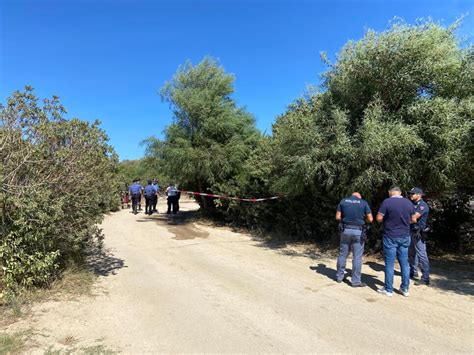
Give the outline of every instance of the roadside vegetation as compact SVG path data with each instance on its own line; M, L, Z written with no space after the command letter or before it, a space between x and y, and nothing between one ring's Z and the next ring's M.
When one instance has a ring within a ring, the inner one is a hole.
M64 118L66 112L57 96L40 102L30 86L23 91L14 92L5 105L0 107L0 211L2 222L0 233L0 304L8 303L25 290L38 286L48 286L68 268L82 267L87 250L101 243L102 236L97 225L107 212L118 208L118 185L116 181L118 159L105 133L99 126L99 122L89 123L75 118L68 120Z
M0 211L2 222L0 233L0 303L7 304L24 290L40 286L50 286L68 267L82 268L88 249L101 243L102 237L98 225L105 213L117 209L119 191L124 190L133 178L159 178L161 185L174 181L186 189L210 193L249 197L280 196L279 200L256 204L196 197L204 214L231 224L286 236L289 240L329 241L336 235L334 209L339 199L354 190L360 191L375 211L386 195L387 188L395 182L407 190L413 186L423 187L431 206L432 246L444 251L468 253L474 252L472 214L474 170L474 47L464 45L456 35L457 23L446 28L429 20L412 26L399 21L383 32L368 31L362 40L348 42L341 50L334 64L322 55L327 67L320 87L309 89L276 118L271 135L264 135L256 128L254 116L232 98L235 77L227 73L215 59L207 58L195 65L187 61L161 89L161 99L170 104L175 119L166 129L163 140L152 136L144 141L147 156L138 161L120 162L99 124L64 118L66 112L58 97L39 101L31 87L13 93L4 106L0 106ZM377 225L370 233L369 245L374 249L379 232Z
M327 67L321 87L309 89L303 97L297 98L275 121L271 136L262 135L256 128L253 116L232 99L234 76L228 74L213 58L205 58L200 64L184 63L161 91L162 99L170 104L175 120L166 130L164 139L150 138L146 141L148 159L155 159L156 166L187 189L218 194L254 197L279 195L279 201L256 204L197 197L203 213L233 224L284 234L291 240L327 241L336 235L334 212L338 200L352 191L360 191L375 211L386 196L387 188L394 183L406 190L414 186L422 187L432 208L430 244L439 249L469 253L474 251L472 218L474 142L474 48L461 43L455 32L460 23L445 27L429 20L413 25L397 22L384 32L368 31L362 40L348 42L339 53L334 64L322 55ZM377 225L371 232L369 246L375 247L379 232Z

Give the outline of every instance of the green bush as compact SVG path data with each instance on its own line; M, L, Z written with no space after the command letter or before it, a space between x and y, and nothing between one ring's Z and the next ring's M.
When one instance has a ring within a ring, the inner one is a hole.
M335 63L328 63L328 70L323 76L324 82L319 90L313 90L295 101L274 123L272 137L262 137L252 133L254 126L234 105L230 97L232 80L207 60L196 67L185 65L164 89L164 96L172 105L176 121L168 128L166 139L157 143L149 155L162 158L168 171L200 191L220 192L242 196L259 196L278 195L285 196L280 201L253 205L236 202L213 202L214 213L232 222L281 231L295 238L328 240L336 234L334 215L337 201L353 191L360 191L376 212L390 185L398 183L405 191L414 186L420 186L428 193L427 198L431 204L435 232L432 236L439 246L447 246L440 240L452 240L452 244L465 249L472 239L472 219L466 209L457 209L460 213L450 217L451 206L466 205L466 201L472 201L474 140L474 46L462 46L455 33L459 22L447 28L431 21L424 21L413 26L399 21L383 32L368 31L362 40L348 42L340 52ZM446 220L461 225L464 237L453 236L459 228L444 228L437 221ZM377 225L371 235L376 237L380 229Z
M89 123L75 119L67 120L63 118L65 112L57 97L45 101L40 107L31 87L27 87L24 92L14 92L0 112L0 163L0 175L2 186L0 194L0 202L2 223L0 245L0 280L6 289L46 284L69 262L81 262L86 249L98 234L97 225L105 212L116 209L118 205L118 192L114 177L116 173L117 158L113 150L107 143L108 138L99 127L99 122Z

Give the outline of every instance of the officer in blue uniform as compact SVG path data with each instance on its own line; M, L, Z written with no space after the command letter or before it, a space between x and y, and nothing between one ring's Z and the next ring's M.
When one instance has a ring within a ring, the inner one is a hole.
M158 198L158 194L160 190L157 179L153 179L152 187L154 188L155 192L153 200L153 212L158 212L157 208Z
M156 194L155 189L152 184L152 180L147 180L147 185L144 189L145 205L145 214L152 215L153 211L153 207L154 197Z
M173 183L170 183L166 190L167 200L168 209L167 210L167 214L171 214L171 207L173 210L173 214L176 214L178 211L178 194L179 192Z
M142 210L142 206L141 202L142 200L143 186L141 186L141 181L138 177L137 182L139 185L140 183L141 189L140 194L138 200L138 210L140 211Z
M359 192L353 192L352 195L342 199L337 207L336 220L340 221L340 249L337 263L336 282L341 283L344 277L347 257L350 250L353 252L351 287L363 287L367 285L361 282L361 275L362 259L366 234L365 222L373 223L373 216L371 210L367 202L361 196Z
M140 197L141 197L142 186L138 183L139 179L134 179L132 184L129 188L129 192L132 198L132 209L134 214L138 214L137 209Z
M426 248L426 237L427 221L429 214L429 205L422 199L423 193L422 188L414 187L409 191L410 199L414 203L415 213L414 217L417 221L411 225L411 242L409 250L410 272L410 277L417 280L418 274L418 267L421 271L421 278L415 282L415 285L429 285L429 261Z

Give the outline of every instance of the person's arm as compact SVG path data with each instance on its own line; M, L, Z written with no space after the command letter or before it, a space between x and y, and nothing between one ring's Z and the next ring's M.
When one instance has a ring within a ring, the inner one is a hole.
M372 212L367 202L365 200L365 211L364 211L366 216L366 220L368 223L372 223L373 221L373 217Z
M366 216L366 219L368 223L372 223L373 221L373 217L372 213L368 213Z
M377 222L382 223L384 219L384 215L386 214L386 205L385 200L380 207L376 217Z
M342 210L341 203L339 203L337 207L336 212L335 218L337 221L341 221L342 219Z
M411 224L413 224L417 223L418 220L421 216L421 214L417 212L415 212L415 213L411 215Z

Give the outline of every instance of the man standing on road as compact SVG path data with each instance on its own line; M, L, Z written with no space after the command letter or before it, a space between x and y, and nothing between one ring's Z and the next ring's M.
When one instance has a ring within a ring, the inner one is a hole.
M153 212L158 212L157 207L158 199L158 195L160 188L158 184L158 183L157 179L154 179L153 182L152 187L153 187L155 192L153 200Z
M155 189L152 184L152 180L147 180L147 185L144 190L145 204L145 214L152 215L153 211L153 207L154 197L156 194Z
M362 258L364 250L364 244L366 236L365 220L372 224L373 217L368 204L361 196L359 192L353 192L351 196L345 198L340 201L337 207L336 220L341 222L340 227L340 248L337 266L336 280L339 284L343 280L345 271L347 255L351 249L353 254L352 267L352 274L351 283L352 287L364 287L367 285L361 282L361 276Z
M429 213L429 205L422 199L423 193L422 188L414 187L409 192L410 198L414 204L416 223L411 224L411 242L409 250L410 266L410 277L416 279L418 276L418 266L421 271L421 279L416 281L415 280L415 285L429 285L429 261L426 248L425 239L425 230L427 226L427 221Z
M134 214L138 214L137 209L140 197L141 196L142 186L138 183L139 179L134 179L132 184L129 188L129 192L132 198L132 210Z
M141 211L142 209L142 203L141 205L143 190L143 186L141 186L141 181L138 177L137 181L138 183L141 187L140 196L139 194L138 203L138 210Z
M178 191L175 186L174 184L170 183L167 189L166 188L167 202L168 207L167 211L167 215L171 213L171 206L173 209L173 214L176 214L178 211Z
M390 297L393 296L393 290L394 268L395 257L397 257L401 269L402 279L400 291L405 297L409 297L409 279L410 273L408 261L408 249L410 245L410 224L414 222L415 211L412 202L405 198L401 194L401 189L397 186L392 186L389 191L390 197L384 200L379 210L376 218L379 223L383 223L383 251L385 262L385 286L377 291Z

